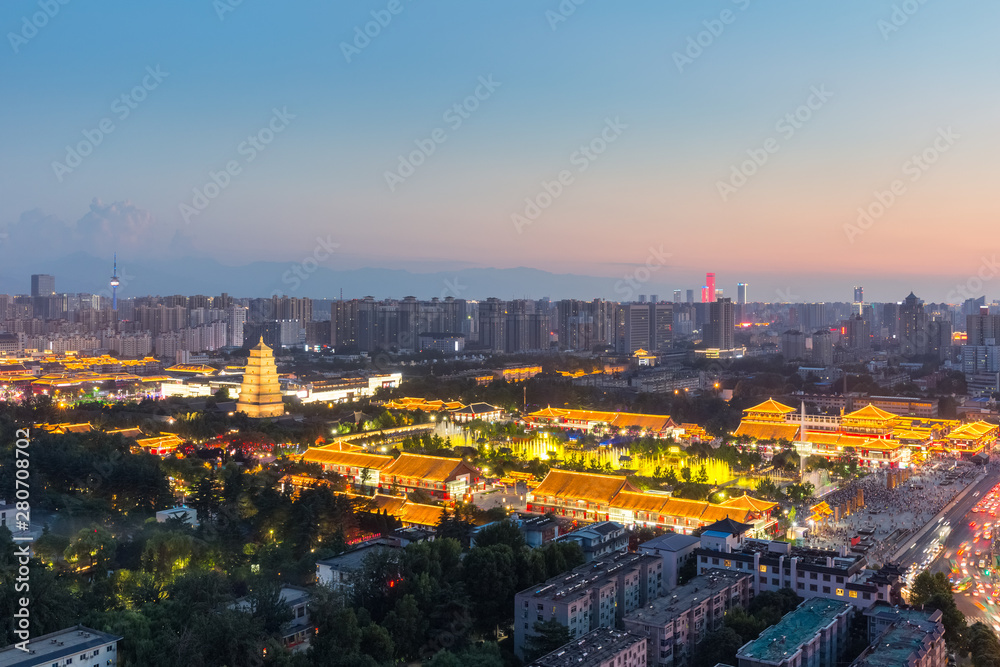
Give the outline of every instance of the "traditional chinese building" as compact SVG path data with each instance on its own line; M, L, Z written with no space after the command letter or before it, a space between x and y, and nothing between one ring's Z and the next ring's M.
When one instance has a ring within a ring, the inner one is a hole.
M554 427L566 430L574 430L591 431L603 428L624 432L632 430L655 437L666 437L672 435L680 435L682 429L668 416L619 412L548 408L525 415L525 420L529 426L537 428Z
M266 345L262 336L258 345L250 349L250 354L244 374L236 410L243 412L252 418L276 417L284 414L282 396L272 349Z
M688 535L703 526L727 518L752 525L755 531L765 532L776 522L770 516L777 504L744 496L732 499L720 504L676 498L663 493L642 492L631 484L626 477L552 469L538 486L527 494L527 512L550 513L587 522L612 520L626 525L657 526Z

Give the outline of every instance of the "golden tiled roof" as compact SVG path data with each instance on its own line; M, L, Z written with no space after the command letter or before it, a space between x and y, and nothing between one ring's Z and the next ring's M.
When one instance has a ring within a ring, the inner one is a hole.
M549 407L529 414L528 418L564 419L575 422L598 423L606 423L624 430L634 426L649 431L659 432L676 425L668 415L657 415L622 412L568 409L561 409Z
M961 425L953 430L946 436L948 440L955 439L977 439L991 435L996 435L1000 427L983 421L979 421Z
M137 427L130 428L126 428L116 429L106 431L107 434L118 434L124 437L130 437L134 438L143 435L142 431Z
M722 506L750 510L757 512L766 512L777 507L778 503L753 498L745 493L741 496L732 498L720 503Z
M796 439L799 431L799 426L793 423L761 423L743 420L733 435L739 437L745 435L755 440L772 440L785 439L791 441Z
M303 461L307 462L347 467L375 469L380 470L392 463L393 457L353 451L342 451L334 449L318 448L309 448L302 457Z
M880 409L871 404L863 408L844 415L844 419L891 420L895 419L896 415Z
M440 506L420 504L407 501L403 505L396 516L401 522L407 525L432 526L437 526L441 519L444 508Z
M628 483L625 477L551 469L545 478L532 492L534 496L552 497L570 500L581 500L594 503L609 504L620 491L627 490L635 490Z
M766 413L782 415L794 412L797 410L796 409L778 402L769 398L768 400L745 410L745 412Z
M143 448L155 448L159 449L167 447L171 447L175 448L183 443L183 440L175 434L162 434L160 435L136 440L137 445Z
M701 516L701 521L710 524L727 518L737 522L747 524L752 523L753 518L751 510L729 507L725 507L717 505L710 505Z
M61 434L70 433L81 433L93 431L94 429L89 422L73 424L71 423L49 424L41 425L44 430L51 433Z
M428 481L443 482L450 481L459 475L467 472L476 475L476 470L461 459L404 453L383 470L383 474L396 477L415 478Z
M663 508L671 497L665 495L628 491L623 491L615 495L609 506L618 509L636 512L645 512L657 514L662 513Z

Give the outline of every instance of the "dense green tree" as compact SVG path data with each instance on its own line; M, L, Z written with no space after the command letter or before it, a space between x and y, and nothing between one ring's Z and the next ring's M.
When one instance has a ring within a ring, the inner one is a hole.
M572 640L572 636L568 628L553 618L545 621L535 621L533 628L536 634L528 637L524 649L526 663L553 651Z
M708 633L695 649L692 661L692 667L712 667L717 664L735 664L736 653L744 643L740 635L730 627L725 626L719 630Z

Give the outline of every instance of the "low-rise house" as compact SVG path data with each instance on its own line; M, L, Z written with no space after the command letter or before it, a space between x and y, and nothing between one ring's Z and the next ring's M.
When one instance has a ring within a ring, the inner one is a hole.
M292 619L283 625L280 632L280 638L284 646L294 651L301 650L308 648L312 628L308 608L311 596L308 590L299 586L282 585L280 592L280 601L289 607L292 614ZM232 609L249 613L252 609L250 600L246 598L241 598L229 605Z
M123 637L102 632L80 625L32 638L24 645L27 651L23 650L16 645L10 645L0 650L0 667L65 667L69 665L84 667L92 665L118 665L118 643Z

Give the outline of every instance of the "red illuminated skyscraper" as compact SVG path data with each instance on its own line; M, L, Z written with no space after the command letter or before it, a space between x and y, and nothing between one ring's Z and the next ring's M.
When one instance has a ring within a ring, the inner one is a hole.
M710 272L706 274L706 283L705 288L703 291L703 302L711 302L715 301L715 296L716 292L715 287L715 274Z

